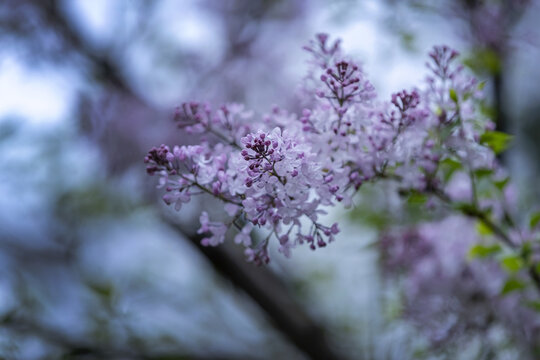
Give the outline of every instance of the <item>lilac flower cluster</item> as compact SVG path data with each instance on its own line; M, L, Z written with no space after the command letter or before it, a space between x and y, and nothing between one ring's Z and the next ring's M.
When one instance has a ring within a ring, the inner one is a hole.
M326 86L328 90L318 90L316 94L320 97L330 99L333 104L342 112L346 112L347 107L344 105L353 102L360 102L368 100L374 96L373 87L370 83L365 81L361 82L362 73L357 65L349 61L342 60L338 62L332 67L327 68L324 74L320 75L320 79Z
M320 34L305 48L313 58L303 86L307 101L301 115L297 116L277 107L268 114L258 117L239 104L227 104L214 111L207 104L185 103L177 109L175 118L179 127L189 133L202 135L200 144L193 146L175 146L172 151L165 145L151 150L145 159L149 175L157 174L166 192L163 200L179 209L195 195L208 194L220 200L228 217L226 221L210 221L206 212L201 215L200 233L207 235L202 242L207 245L217 245L224 241L228 229L237 228L236 242L242 244L249 259L257 263L269 262L268 249L271 239L275 239L280 252L289 257L292 248L305 243L312 249L323 247L332 242L339 231L337 224L325 225L320 219L327 209L340 203L346 207L351 206L353 197L364 182L388 180L397 182L400 193L420 192L444 202L450 201L446 186L453 172L471 174L481 170L495 173L497 169L493 148L482 142L482 137L493 125L479 113L477 104L482 95L481 86L456 63L457 52L445 47L435 47L428 66L432 73L423 89L405 90L395 93L387 103L377 100L375 90L358 63L341 55L340 41L330 42L327 35ZM249 236L253 229L265 229L265 237L257 242ZM477 211L480 204L474 195L470 198Z

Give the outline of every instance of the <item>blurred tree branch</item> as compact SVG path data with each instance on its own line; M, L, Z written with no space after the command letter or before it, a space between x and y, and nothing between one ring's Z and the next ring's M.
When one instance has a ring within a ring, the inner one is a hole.
M118 65L105 53L99 53L88 44L78 33L74 26L64 14L62 8L61 1L57 0L44 0L37 3L48 23L53 26L56 33L60 34L69 47L88 60L92 66L95 77L107 85L135 98L139 98L133 91L127 80L123 75Z
M200 252L209 260L216 271L224 276L236 286L246 292L267 314L276 327L294 344L312 359L341 359L330 347L325 338L323 329L316 324L290 295L284 283L265 267L256 267L246 262L242 254L228 246L208 247L201 245L201 235L187 233L185 229L171 220L164 218L166 222L186 239L193 243Z

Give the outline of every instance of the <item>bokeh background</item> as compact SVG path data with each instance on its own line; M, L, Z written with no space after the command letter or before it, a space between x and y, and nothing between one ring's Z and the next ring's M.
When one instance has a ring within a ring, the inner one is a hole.
M149 147L161 144L186 144L194 141L175 128L172 117L175 106L184 101L240 102L262 114L276 105L300 112L296 94L308 60L301 47L319 31L343 39L344 50L359 59L383 99L396 91L418 85L426 75L426 54L434 44L447 44L460 51L467 66L486 82L490 107L499 129L516 135L513 146L503 159L519 186L520 206L526 209L538 203L539 144L540 54L539 3L525 0L218 0L0 0L0 359L310 359L534 359L538 339L521 338L496 317L483 328L459 328L448 341L433 342L417 323L404 315L399 280L389 278L380 257L379 237L384 227L392 226L384 215L385 195L375 188L362 191L352 215L338 208L329 216L340 221L343 230L336 242L322 250L296 249L291 260L275 254L269 267L257 267L244 261L242 252L230 244L216 248L202 248L195 237L200 210L213 207L210 200L192 204L176 214L162 204L154 179L146 177L143 158ZM450 309L455 323L464 315ZM451 293L443 301L454 302ZM459 306L472 308L466 301Z

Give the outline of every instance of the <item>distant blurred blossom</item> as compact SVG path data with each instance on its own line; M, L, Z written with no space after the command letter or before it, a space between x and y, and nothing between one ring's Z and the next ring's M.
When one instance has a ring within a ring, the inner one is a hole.
M508 50L509 38L511 34L511 30L522 14L531 4L532 0L515 0L489 1L473 0L471 1L461 1L467 5L457 6L452 3L453 9L455 14L465 19L469 23L470 29L470 34L477 45L484 46L491 49L497 53L502 54Z
M540 333L540 318L530 309L520 306L523 300L521 296L500 297L500 291L508 277L495 261L471 261L467 257L470 248L479 240L474 221L460 216L452 216L440 221L421 224L403 231L395 230L387 233L381 238L382 262L384 273L390 278L403 280L404 316L415 323L428 337L434 345L440 345L459 340L473 333L485 333L497 322L510 331L516 341L527 343L533 347L539 345Z
M459 19L463 22L457 26L457 32L475 47L481 49L488 49L500 56L508 52L510 49L512 37L516 37L513 31L522 16L534 2L531 0L447 0L411 0L409 3L419 9L432 9L438 12L447 19Z

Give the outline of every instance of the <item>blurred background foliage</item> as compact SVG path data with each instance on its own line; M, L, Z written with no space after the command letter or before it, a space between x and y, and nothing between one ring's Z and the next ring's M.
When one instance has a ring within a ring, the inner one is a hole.
M152 145L194 142L176 130L171 119L174 107L182 101L243 102L262 113L275 104L296 111L301 110L294 94L303 75L305 58L300 47L316 32L324 31L344 39L344 49L361 58L383 98L400 88L415 86L424 76L424 55L433 44L448 43L463 52L466 64L485 82L491 93L489 105L500 129L517 135L511 152L503 159L519 182L525 210L535 205L540 194L535 179L539 171L538 118L538 5L536 1L484 0L436 1L422 0L397 1L167 0L100 1L78 0L4 0L0 2L0 147L0 357L8 359L396 359L417 358L512 359L533 358L530 342L513 339L500 321L488 329L465 329L453 344L434 346L404 314L400 280L388 280L380 269L378 234L390 228L438 218L439 214L423 212L425 199L412 196L407 204L387 195L387 189L365 186L351 212L336 211L328 216L345 221L339 241L323 251L297 250L290 261L276 254L270 267L258 268L246 263L233 245L209 250L197 245L198 210L213 207L210 198L173 213L163 207L153 181L145 176L142 158Z

